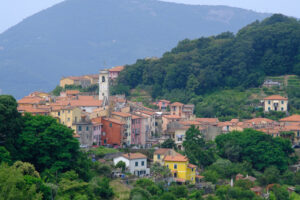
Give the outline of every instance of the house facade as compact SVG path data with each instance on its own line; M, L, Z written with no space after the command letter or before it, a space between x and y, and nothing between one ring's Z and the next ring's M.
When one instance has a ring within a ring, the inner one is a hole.
M164 158L168 155L174 155L174 156L178 153L175 150L166 148L159 148L161 149L157 149L154 153L153 158L153 162L161 163L160 164L162 167L164 164Z
M196 173L196 169L197 167L195 165L189 164L189 159L184 156L180 154L176 154L178 155L169 155L165 156L164 161L164 166L166 166L170 169L175 182L184 183L188 182L194 184L195 184Z
M80 147L85 148L89 148L93 146L93 125L91 121L87 116L82 116L81 120L79 122L75 122L73 125L75 128L75 132L78 138L80 143Z
M114 165L117 165L118 162L123 161L126 165L126 167L129 171L132 174L140 177L141 176L147 176L150 174L150 170L147 166L147 156L143 155L145 154L137 153L127 153L129 154L124 154L121 156L117 157L113 159Z
M102 118L102 122L103 126L102 128L101 145L109 145L116 146L118 147L123 146L124 137L125 123L119 120L111 118Z
M265 112L276 111L287 112L288 110L288 98L280 96L281 95L274 95L264 98L264 110Z
M124 137L127 137L124 140L125 143L126 141L126 145L129 146L130 146L132 142L131 141L132 122L132 115L128 113L120 112L112 112L112 118L114 118L120 120L125 123L124 130Z

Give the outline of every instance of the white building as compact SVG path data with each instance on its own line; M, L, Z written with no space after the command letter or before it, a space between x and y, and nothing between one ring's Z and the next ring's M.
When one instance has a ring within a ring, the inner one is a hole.
M103 101L103 105L107 105L109 101L109 71L107 70L101 70L99 76L99 100L101 100Z
M147 156L143 155L145 154L137 153L127 153L129 154L124 154L121 156L117 157L113 159L113 160L115 166L118 162L123 161L126 165L126 166L132 175L133 174L137 176L143 176L148 175L150 174L150 170L151 169L147 168Z

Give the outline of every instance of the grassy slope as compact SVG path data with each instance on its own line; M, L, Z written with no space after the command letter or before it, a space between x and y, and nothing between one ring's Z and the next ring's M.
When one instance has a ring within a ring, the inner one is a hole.
M116 180L114 180L110 182L110 186L112 187L114 192L115 192L115 195L114 200L128 200L129 198L130 193L130 189L127 185L123 183L118 179Z

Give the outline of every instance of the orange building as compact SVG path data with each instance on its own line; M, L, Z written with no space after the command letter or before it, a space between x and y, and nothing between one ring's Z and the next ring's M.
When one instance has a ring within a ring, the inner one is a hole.
M120 120L115 119L111 118L102 118L102 122L103 126L102 130L101 143L103 145L122 146L123 146L124 134L125 127L125 123Z

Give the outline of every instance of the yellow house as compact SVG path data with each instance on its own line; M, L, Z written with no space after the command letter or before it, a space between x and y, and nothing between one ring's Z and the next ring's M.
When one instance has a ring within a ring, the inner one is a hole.
M66 126L74 130L77 128L72 124L78 122L81 120L81 116L82 112L80 108L76 107L68 106L61 106L53 109L52 110L50 115L57 119L62 124L66 125Z
M157 162L161 164L162 165L164 165L164 160L165 156L170 155L175 155L178 153L173 150L174 149L160 148L162 149L158 149L154 152L153 161L153 162Z
M164 165L168 167L171 171L174 179L175 179L176 182L184 183L188 182L189 183L195 184L196 172L196 166L191 164L189 164L189 159L184 156L180 154L177 153L176 155L169 155L165 156L164 161Z

